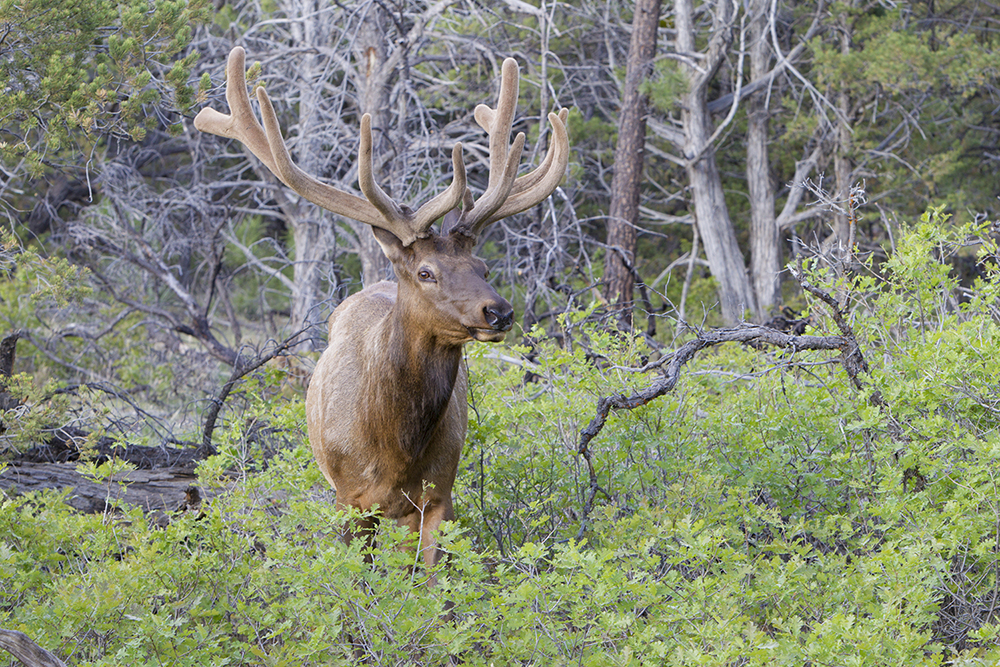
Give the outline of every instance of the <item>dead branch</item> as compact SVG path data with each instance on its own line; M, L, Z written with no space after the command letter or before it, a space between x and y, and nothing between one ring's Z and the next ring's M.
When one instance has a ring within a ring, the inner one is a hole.
M805 350L840 350L846 355L861 354L853 336L798 336L755 325L742 325L735 328L699 332L697 337L677 349L670 358L662 377L648 387L629 396L621 394L599 398L596 416L582 432L578 453L583 454L592 439L598 435L612 411L630 410L640 407L673 390L679 378L681 368L700 350L727 342L760 345L770 345L794 351Z
M759 346L765 345L777 347L794 352L802 350L839 350L841 362L856 387L862 387L858 374L867 371L867 366L853 332L840 315L842 336L793 335L766 327L746 324L733 328L697 332L697 337L678 348L669 358L660 378L645 388L630 395L620 394L601 397L598 402L595 416L581 432L578 453L587 463L590 480L590 490L583 509L583 519L577 538L581 539L586 529L589 515L598 492L608 495L599 485L589 446L592 440L600 433L612 412L636 409L672 391L679 380L681 368L703 349L730 342ZM814 294L825 294L819 289Z
M794 268L790 264L789 269L799 283L803 290L815 296L826 305L834 322L845 338L853 343L853 349L845 350L842 360L845 370L856 389L861 390L866 387L860 376L868 373L869 367L859 347L852 327L845 317L837 301L833 296L811 284L799 269ZM885 402L878 390L874 388L868 400L871 404L881 408L887 407Z
M0 629L0 646L27 667L66 667L64 663L51 653L38 645L22 632L4 629Z
M202 442L199 452L206 456L217 453L212 443L212 436L222 407L231 392L244 377L258 369L276 357L288 355L290 349L301 343L300 336L308 331L301 329L271 349L265 352L261 352L251 361L243 354L239 358L245 361L236 364L229 379L223 386L218 396L213 399L206 412L203 429Z

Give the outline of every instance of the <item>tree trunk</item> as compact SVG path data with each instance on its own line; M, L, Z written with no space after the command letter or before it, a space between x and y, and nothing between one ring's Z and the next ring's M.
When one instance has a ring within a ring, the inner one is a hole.
M304 337L306 349L319 350L324 348L325 320L320 311L328 290L328 269L333 251L330 226L327 216L315 217L309 215L310 211L302 211L303 217L295 219L292 230L295 247L294 286L292 293L290 331L295 332L304 329L310 329ZM321 211L312 211L318 216Z
M640 186L643 168L646 124L646 97L640 91L640 85L648 75L655 50L661 0L636 0L624 87L620 112L613 178L611 188L611 199L607 224L607 253L605 261L606 295L623 327L630 328L632 323L633 296L636 277L634 266L636 247Z
M852 167L850 156L852 142L851 127L847 124L850 112L850 99L845 85L842 86L837 96L837 105L842 117L838 124L837 147L834 156L834 166L836 191L836 199L840 202L846 202L851 189L851 181ZM849 223L847 214L835 211L834 218L834 246L846 244L849 236ZM840 32L841 52L845 57L850 54L851 44L851 23L849 17L844 17Z
M755 311L755 302L746 267L727 208L713 147L710 143L714 127L707 101L707 88L718 69L731 42L732 6L727 0L717 0L714 10L712 35L705 58L697 60L698 67L686 66L689 88L682 101L681 119L684 129L684 155L688 162L687 171L693 199L695 218L711 271L717 282L723 318L731 324L742 320L746 310ZM698 54L693 0L678 0L675 9L678 53Z
M768 88L761 88L748 97L747 159L746 168L751 216L750 242L752 279L759 317L766 317L780 301L781 245L776 221L774 184L771 178L768 147L769 113L767 104ZM767 3L762 0L753 0L750 10L753 14L750 30L750 80L755 81L764 77L769 71L771 59L767 39Z
M378 3L371 3L359 28L353 47L355 69L358 74L358 109L359 117L367 112L371 117L375 180L393 197L393 184L387 178L385 165L391 161L383 159L397 154L390 136L390 79L394 74L387 62L387 45L385 35L385 10ZM384 279L388 263L370 228L362 223L353 223L358 239L358 253L362 268L362 283L367 286ZM403 123L406 119L400 118L396 122Z
M11 394L8 390L8 381L13 374L16 352L16 343L23 333L19 329L4 337L0 342L0 418L9 410L13 410L21 403L20 399ZM0 433L2 433L5 429L2 419L0 419Z

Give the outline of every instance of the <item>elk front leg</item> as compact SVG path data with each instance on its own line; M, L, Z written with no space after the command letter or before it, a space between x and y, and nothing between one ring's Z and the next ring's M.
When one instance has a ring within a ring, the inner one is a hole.
M374 545L375 533L378 527L378 517L370 513L356 521L352 521L345 525L344 530L341 536L344 543L349 547L355 538L364 539L366 547L364 555L364 562L370 564L374 562L372 551ZM362 509L357 506L338 501L335 502L335 508L346 511L351 508Z

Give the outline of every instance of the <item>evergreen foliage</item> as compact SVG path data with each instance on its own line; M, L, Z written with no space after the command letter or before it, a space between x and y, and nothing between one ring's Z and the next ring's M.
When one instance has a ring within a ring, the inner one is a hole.
M70 145L84 155L93 150L94 144L111 135L139 140L160 121L152 112L166 92L173 91L178 111L187 112L194 100L194 92L186 83L198 54L190 53L170 64L190 43L195 22L204 17L207 7L204 1L172 0L89 0L86 4L72 0L4 0L0 5L0 22L5 28L0 50L0 75L6 83L0 94L0 125L3 129L2 155L5 163L12 165L23 159L28 163L30 174L39 175L45 163L60 163Z

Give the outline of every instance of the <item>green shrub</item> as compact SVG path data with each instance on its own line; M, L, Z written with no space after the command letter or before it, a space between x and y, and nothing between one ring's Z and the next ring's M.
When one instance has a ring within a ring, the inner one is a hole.
M302 437L301 404L260 388L247 389L247 416L272 416L289 443L263 467L243 419L229 421L219 455L201 467L202 484L219 491L203 509L175 515L164 529L133 509L103 516L73 514L56 493L6 498L0 509L0 625L21 630L78 665L211 664L226 665L443 664L453 657L468 665L989 665L1000 660L996 598L1000 525L996 377L1000 377L993 245L982 243L980 284L967 293L943 262L982 230L953 227L933 212L899 236L895 259L826 289L841 288L871 369L860 392L829 353L718 347L689 363L676 390L642 409L613 415L589 449L599 491L589 508L590 472L578 451L580 431L592 419L597 397L642 388L652 376L632 371L652 358L642 339L608 333L584 311L563 318L558 339L533 331L523 347L471 346L471 431L455 492L458 519L440 536L449 561L435 573L426 572L400 529L383 525L373 546L339 539L353 518L337 511ZM822 305L813 305L814 334L833 331Z

